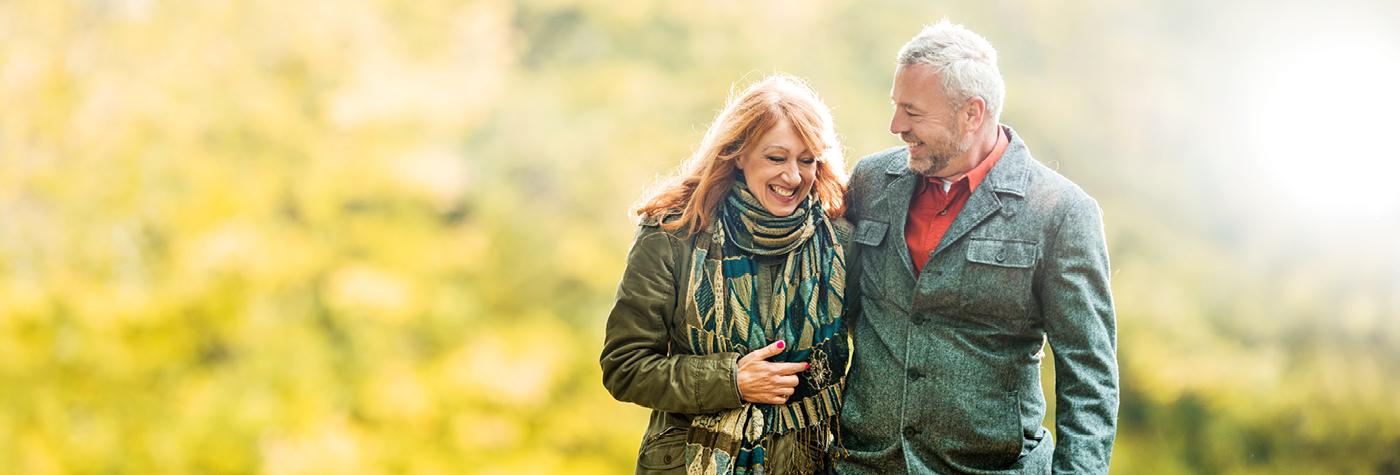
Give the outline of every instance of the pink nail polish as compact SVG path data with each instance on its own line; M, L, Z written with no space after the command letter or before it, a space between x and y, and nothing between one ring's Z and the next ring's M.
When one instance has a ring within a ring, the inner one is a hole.
M809 369L810 369L810 363L806 363L806 367L805 365L804 370Z
M784 348L785 344L783 340L779 340L777 343L777 348L781 350L782 349Z

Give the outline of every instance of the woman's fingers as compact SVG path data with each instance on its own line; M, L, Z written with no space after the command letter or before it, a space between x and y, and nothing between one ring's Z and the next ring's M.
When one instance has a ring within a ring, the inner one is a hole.
M739 378L741 398L752 402L772 404L784 404L794 393L799 380L796 374L806 370L811 366L807 363L792 363L770 362L765 360L781 353L785 347L785 342L781 340L747 354L739 359Z
M770 363L775 374L780 375L794 375L806 370L811 365L807 363Z
M788 397L788 393L784 390L778 389L773 392L769 397L766 403L771 404L781 404L785 403Z
M749 353L742 357L739 362L741 364L756 360L765 360L782 352L785 347L785 342L781 339L769 345Z
M793 375L776 375L765 379L763 382L763 388L757 392L756 397L754 402L761 402L769 404L785 404L795 392L795 388L799 380L797 376Z

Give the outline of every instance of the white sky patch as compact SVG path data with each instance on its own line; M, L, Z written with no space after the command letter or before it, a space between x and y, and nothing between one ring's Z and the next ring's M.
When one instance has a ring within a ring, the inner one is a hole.
M1393 226L1400 217L1400 148L1393 138L1400 133L1400 40L1393 32L1354 23L1346 31L1294 30L1274 46L1273 59L1260 63L1243 103L1247 130L1243 131L1257 187L1300 216L1326 216L1338 221Z

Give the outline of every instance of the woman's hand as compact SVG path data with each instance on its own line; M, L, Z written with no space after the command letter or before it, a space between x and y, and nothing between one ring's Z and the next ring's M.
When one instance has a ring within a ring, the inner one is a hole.
M811 365L807 363L790 363L770 362L765 360L783 351L785 343L780 340L770 345L742 356L738 362L738 388L742 399L747 402L766 404L785 404L794 391L798 381L796 374L806 370Z

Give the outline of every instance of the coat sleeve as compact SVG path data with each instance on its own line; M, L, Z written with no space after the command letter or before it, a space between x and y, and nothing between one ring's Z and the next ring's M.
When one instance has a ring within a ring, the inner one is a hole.
M657 227L644 225L640 229L629 253L627 266L618 289L614 305L608 317L604 344L600 359L604 385L615 399L666 412L696 414L736 408L741 405L737 384L737 353L717 353L705 355L675 354L670 344L668 322L672 322L678 291L675 277L677 261L671 246L672 237Z
M867 189L864 185L873 171L871 165L876 161L868 158L861 160L851 175L845 197L846 209L842 219L846 224L845 235L837 237L843 248L846 266L846 290L843 323L852 336L856 321L862 313L861 292L860 284L863 265L860 245L854 242L855 228L863 218L864 210L859 205L864 204L868 198L864 196Z
M1054 354L1056 411L1056 447L1053 459L1053 473L1107 473L1116 431L1116 422L1119 399L1115 313L1109 286L1109 264L1100 208L1091 198L1081 195L1075 200L1070 200L1065 208L1045 256L1044 278L1039 290L1047 337Z

